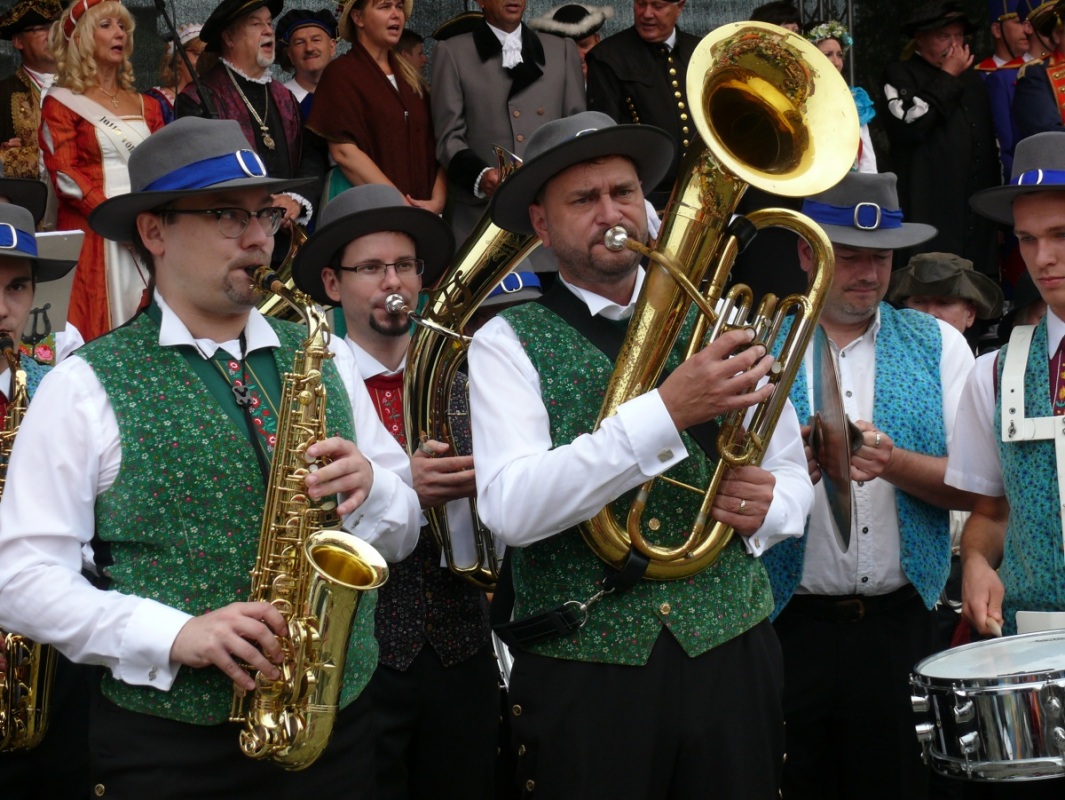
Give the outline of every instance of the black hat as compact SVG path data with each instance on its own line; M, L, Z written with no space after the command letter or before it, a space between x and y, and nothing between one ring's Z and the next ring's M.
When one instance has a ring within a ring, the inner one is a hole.
M805 200L801 211L820 225L832 243L852 247L885 250L893 250L917 245L935 236L936 228L925 224L904 222L897 195L896 185L897 177L892 173L873 173L849 172L833 188Z
M614 17L614 9L610 6L597 7L578 3L573 3L549 9L545 14L529 21L529 27L535 30L578 40L583 39L599 31L607 19Z
M130 192L106 200L90 213L89 225L95 232L108 239L121 242L129 241L134 234L134 223L138 214L157 208L184 196L261 187L274 194L307 183L312 179L277 179L269 177L260 158L250 147L236 120L219 120L182 117L156 131L135 149L129 158Z
M917 296L959 298L970 301L975 305L977 319L993 319L1001 314L1003 299L1002 290L992 279L974 270L972 261L950 253L930 252L913 256L905 268L895 271L892 275L887 299L893 303L900 303L910 297Z
M484 20L484 14L479 11L465 11L456 16L445 21L432 33L432 38L439 42L459 35L471 32L478 24Z
M11 40L13 36L22 32L29 27L39 25L49 25L60 17L63 10L59 0L21 0L0 16L0 40Z
M283 8L283 0L222 0L203 25L200 36L205 45L205 50L212 52L219 52L222 44L222 33L234 22L243 15L251 13L263 7L268 7L272 17L276 17Z
M969 18L959 3L954 0L932 0L923 4L914 11L903 25L902 30L906 35L911 37L918 32L934 30L956 22L963 23L965 34L971 34L976 30L976 26Z
M625 156L632 160L645 191L656 186L666 173L673 161L675 143L665 131L650 125L618 124L606 114L596 111L585 111L544 124L529 137L525 151L523 165L499 185L490 207L492 221L500 227L516 233L534 234L528 210L543 185L550 179L571 166L606 156Z
M58 279L66 275L76 264L76 260L57 260L46 258L39 253L34 226L33 217L27 209L17 205L6 203L0 203L0 257L11 257L30 260L33 264L34 276L39 283Z
M0 160L0 197L6 197L10 203L23 207L30 211L36 225L43 217L46 209L47 197L47 187L43 181L35 179L5 178L3 163Z
M1024 139L1016 145L1010 183L976 192L970 199L970 206L980 214L997 222L1009 225L1013 224L1012 204L1016 197L1025 194L1053 191L1065 191L1065 131L1045 131Z
M295 285L318 302L328 306L335 303L326 293L321 273L336 253L357 238L374 233L396 231L410 236L415 242L417 256L425 261L425 271L422 277L423 287L432 287L442 274L454 252L455 242L449 225L433 212L407 205L403 196L395 187L384 184L365 184L343 191L330 201L322 211L315 231L301 247L291 269Z
M276 37L284 45L288 45L294 32L300 28L308 26L315 26L326 32L330 38L337 39L337 19L329 9L314 11L295 9L287 12L278 19L275 26Z

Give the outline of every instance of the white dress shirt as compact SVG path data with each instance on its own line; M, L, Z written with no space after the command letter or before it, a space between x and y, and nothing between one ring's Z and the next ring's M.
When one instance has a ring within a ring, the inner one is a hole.
M542 398L540 379L511 325L497 316L475 334L469 352L472 423L480 517L507 546L522 547L549 537L589 519L623 493L668 470L689 455L657 389L626 402L593 433L583 434L571 443L553 448L549 415ZM761 528L743 542L754 556L783 538L802 535L804 522L813 498L797 417L788 402L761 465L776 476L773 502ZM587 304L590 314L617 320L630 317L644 277L640 268L630 303L622 307L594 293L564 284Z
M55 646L74 662L106 665L121 682L169 690L181 665L169 661L170 646L191 615L147 598L96 589L81 576L83 547L94 537L96 498L113 485L121 464L122 450L117 420L104 389L87 362L75 354L54 369L43 380L24 419L13 449L0 515L0 626ZM410 552L417 541L418 501L412 490L390 471L375 467L373 486L365 502L344 520L344 527L376 547L387 559L398 560ZM221 343L194 338L156 292L162 316L159 338L160 346L193 345L207 359L219 348L238 358L241 354L238 340ZM253 310L245 330L248 351L279 346L276 334L260 314Z
M999 445L1001 441L1000 421L995 415L995 362L998 355L997 351L979 356L967 382L959 404L956 443L950 454L945 480L949 485L990 497L1000 497L1006 494L1001 468ZM1048 309L1046 316L1048 332L1047 339L1047 360L1055 353L1065 333L1065 322Z
M851 537L849 550L843 554L837 542L824 483L815 486L815 497L805 555L803 578L797 593L825 595L880 595L899 589L909 583L901 567L901 542L894 485L879 478L871 481L852 483L853 493ZM865 334L841 349L831 345L839 376L844 409L851 420L873 421L876 341L880 328L879 310ZM940 371L943 421L949 453L953 448L952 433L961 392L974 359L964 337L947 323L937 320L942 336ZM807 376L812 375L813 348L809 348L806 357Z
M349 394L359 393L365 397L355 419L356 430L379 429L383 436L375 438L373 452L362 451L375 463L398 474L408 485L412 485L412 476L409 456L384 426L376 412L365 385L365 380L380 375L393 375L403 371L406 365L405 356L397 370L391 370L347 336L343 341L335 340L331 347L337 354L337 365L347 385L350 381ZM472 567L478 560L474 532L472 508L467 498L448 502L446 510L454 560L459 567ZM496 558L502 560L504 545L496 539ZM440 566L447 567L446 559L441 552ZM427 524L423 515L422 525ZM354 408L356 404L354 396L352 402Z

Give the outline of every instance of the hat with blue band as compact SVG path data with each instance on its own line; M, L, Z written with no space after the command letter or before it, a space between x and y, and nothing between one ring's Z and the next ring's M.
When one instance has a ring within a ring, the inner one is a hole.
M519 303L540 297L543 293L539 278L535 272L522 271L508 273L491 292L481 305L482 308Z
M1016 145L1010 183L978 192L970 198L970 205L978 213L997 222L1008 225L1013 225L1013 202L1019 195L1046 192L1065 192L1065 131L1047 131L1025 138Z
M896 174L849 172L840 182L830 189L804 201L802 212L820 225L833 244L862 248L892 250L917 245L935 236L937 231L932 225L904 222L897 195Z
M261 159L251 150L239 124L233 120L214 120L186 117L177 120L154 133L133 151L129 160L131 191L105 201L90 214L89 224L94 231L108 239L123 242L133 240L136 215L159 208L183 196L256 188L260 187L272 194L309 183L311 179L278 179L269 177Z
M34 218L30 211L21 206L8 203L0 203L0 263L9 258L23 259L32 262L35 278L39 283L59 279L68 273L77 262L73 260L57 260L44 257L39 253L34 227Z

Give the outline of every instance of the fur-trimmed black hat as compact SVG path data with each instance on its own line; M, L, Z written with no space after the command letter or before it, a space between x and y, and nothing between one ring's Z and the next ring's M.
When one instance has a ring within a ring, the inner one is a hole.
M541 16L528 21L529 27L535 30L565 37L575 40L583 39L598 32L607 20L613 18L614 10L612 6L592 6L579 3L572 3L552 8Z

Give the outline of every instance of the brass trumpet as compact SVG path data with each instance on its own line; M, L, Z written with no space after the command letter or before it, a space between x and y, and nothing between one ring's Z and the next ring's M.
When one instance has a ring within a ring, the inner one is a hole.
M807 196L831 187L848 172L858 145L858 117L846 83L816 49L803 38L772 25L737 23L720 27L698 44L688 69L687 88L692 117L702 141L693 142L684 158L654 251L628 238L624 230L612 229L606 236L607 247L634 249L652 260L601 408L599 424L627 400L654 388L692 304L701 312L687 347L688 358L709 340L731 329L753 328L756 342L771 348L786 313L795 312L796 318L770 378L777 388L768 400L754 409L752 422L744 429L741 411L726 416L716 441L719 459L708 487L684 487L704 497L685 543L672 549L654 545L642 533L642 516L654 480L643 484L622 526L609 505L580 527L587 544L605 561L620 568L632 547L650 558L646 578L665 580L686 578L712 564L731 538L733 528L710 519L711 506L721 481L731 467L759 464L820 315L835 264L828 236L806 216L785 209L766 209L747 216L754 228L777 226L792 230L811 244L816 264L807 293L779 299L769 294L755 307L749 286L724 287L739 248L742 223L733 223L733 213L748 184L785 196Z

